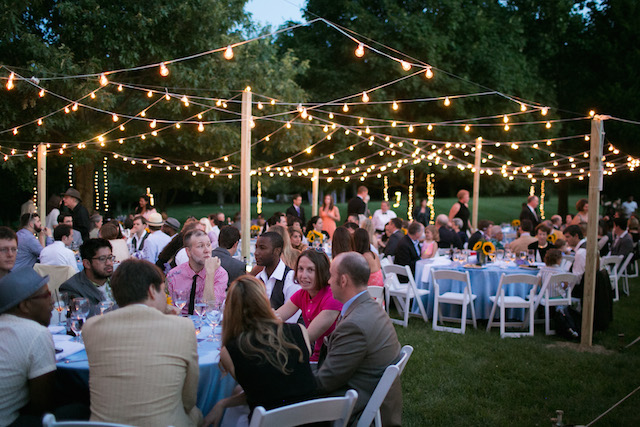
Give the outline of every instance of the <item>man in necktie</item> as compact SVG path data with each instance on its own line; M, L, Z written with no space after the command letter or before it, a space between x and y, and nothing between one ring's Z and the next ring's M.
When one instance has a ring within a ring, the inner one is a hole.
M212 257L211 243L208 236L202 230L196 229L185 234L183 242L188 258L188 262L179 265L171 270L167 275L167 289L171 297L175 300L178 295L187 300L187 304L182 310L182 314L193 314L195 305L199 301L214 301L221 304L224 300L228 277L226 270L220 266L220 260L216 257Z
M295 194L292 199L292 206L289 207L286 212L287 216L291 215L291 216L300 218L303 222L303 224L306 224L306 218L305 214L304 209L301 205L302 201L302 196L299 194Z
M388 201L381 201L381 208L375 211L372 218L372 224L377 232L381 234L384 233L386 224L392 219L398 217L394 212L390 210L390 205Z

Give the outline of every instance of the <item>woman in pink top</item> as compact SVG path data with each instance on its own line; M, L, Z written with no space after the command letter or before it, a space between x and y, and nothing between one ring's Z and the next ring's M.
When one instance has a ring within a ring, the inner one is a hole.
M371 250L371 246L369 238L369 234L365 229L359 228L354 233L354 250L362 254L369 263L370 271L370 276L368 282L368 286L384 286L384 281L379 257Z
M342 308L342 304L334 299L328 282L330 265L328 257L322 252L311 249L303 252L299 257L296 264L294 279L301 287L285 304L276 311L276 315L285 322L300 309L302 313L302 317L308 330L310 341L315 341L314 349L309 361L317 361L324 337L329 335L334 329L336 320Z

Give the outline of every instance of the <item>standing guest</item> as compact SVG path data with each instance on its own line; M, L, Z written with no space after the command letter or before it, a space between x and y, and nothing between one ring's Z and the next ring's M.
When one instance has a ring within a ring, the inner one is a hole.
M536 255L536 262L544 262L547 251L552 247L547 240L550 230L545 224L539 224L535 229L535 234L536 240L528 245L528 250L534 250Z
M276 310L280 308L284 303L290 299L292 295L300 289L300 286L294 282L293 278L294 274L293 270L284 263L281 258L284 242L280 234L271 231L263 234L257 239L255 251L255 257L257 265L265 268L255 276L264 283L269 300L272 308ZM290 322L296 322L300 314L296 314L289 319Z
M79 272L76 258L74 252L68 249L73 240L72 228L64 224L60 224L53 231L54 243L43 248L40 254L40 263L46 265L53 265L68 266L73 268L75 272Z
M368 196L368 189L364 186L358 187L356 196L351 199L348 203L348 207L347 211L349 215L351 214L364 215L366 214L367 206L366 200Z
M399 218L395 218L390 220L385 227L385 231L387 238L386 242L379 241L379 246L384 246L384 250L383 252L385 257L391 257L396 255L398 245L404 236L402 229L402 222Z
M213 257L209 238L202 230L196 229L184 235L184 245L188 257L188 261L172 269L166 276L168 294L172 296L177 292L189 291L188 304L183 307L182 314L193 314L196 300L215 301L221 304L225 299L225 293L228 282L228 273L221 266L219 258Z
M16 233L8 227L0 226L0 279L9 273L14 268L18 246Z
M361 228L356 230L353 236L354 246L354 251L363 255L369 264L370 274L368 282L368 286L384 286L384 280L379 257L372 251L369 239L369 233Z
M150 196L145 194L139 198L139 204L136 208L135 215L139 215L143 217L147 220L149 219L150 215L157 213L156 209L155 209L151 203Z
M285 304L276 311L276 316L285 321L301 309L304 324L308 326L309 342L315 342L310 360L317 362L324 338L334 330L336 320L343 305L333 298L328 282L330 262L325 253L312 250L307 250L298 258L295 270L294 279L302 287Z
M326 194L323 199L323 203L319 210L319 214L322 219L323 223L323 229L329 236L331 239L336 228L336 222L340 221L340 213L338 207L334 205L333 197L329 194Z
M460 230L466 233L471 231L472 227L470 221L470 213L468 205L470 199L470 195L468 190L463 189L458 191L457 195L458 201L454 204L450 210L448 218L451 222L455 217L460 218L463 222L463 226Z
M621 206L624 212L624 214L627 219L631 217L635 212L638 208L638 204L634 200L634 196L632 195L628 197L627 201L623 202Z
M92 238L98 238L100 229L102 227L103 223L103 218L100 214L95 214L90 217L90 226L89 237Z
M440 240L439 245L440 248L454 248L461 249L463 248L463 244L458 234L453 229L449 227L449 219L446 214L441 214L436 217L435 225L438 231Z
M220 400L204 419L202 426L218 425L226 408L247 404L252 412L255 407L262 406L268 410L313 398L316 394L316 387L309 363L310 346L307 332L303 325L282 323L273 312L265 298L264 285L251 276L241 276L229 289L222 328L222 347L220 353L220 365L223 370L230 373L237 381L241 388L230 397Z
M18 240L18 252L16 258L15 267L18 268L24 266L33 267L37 261L43 248L46 244L47 240L50 240L51 231L41 226L41 221L39 215L34 213L26 213L21 216L21 229L16 233ZM38 236L38 238L34 237L34 234Z
M80 248L80 253L84 269L70 278L60 286L60 292L67 292L70 298L86 298L92 305L96 305L103 301L112 299L110 284L109 282L114 270L113 265L115 258L112 254L112 247L108 240L99 238L97 239L90 239L84 243Z
M155 212L147 216L147 223L150 233L145 242L143 254L143 258L150 262L155 264L159 255L167 244L171 241L171 237L164 233L161 229L164 223L161 215Z
M270 231L277 233L282 237L283 241L283 248L281 258L284 263L292 270L295 266L296 262L300 252L292 247L288 232L286 228L277 225L270 228Z
M334 395L343 394L349 389L355 389L358 395L351 421L358 417L370 399L386 367L399 359L400 347L395 330L387 314L368 294L367 284L370 274L367 260L360 254L351 252L342 254L335 258L331 264L329 282L334 298L343 304L341 318L322 351L316 378L321 392L330 393ZM392 385L380 408L383 426L400 426L402 411L402 392L399 376ZM326 358L322 357L326 348Z
M143 260L130 259L122 263L113 276L113 294L120 309L89 319L83 329L83 336L91 374L90 387L91 421L119 423L130 425L149 426L171 425L180 426L197 426L203 416L196 406L199 371L196 336L193 323L188 319L166 314L167 308L163 273L155 266Z
M112 252L116 263L120 263L127 259L131 256L125 240L123 238L118 221L112 220L100 228L100 237L109 241L112 247Z
M577 213L572 220L568 225L576 225L587 224L588 220L588 199L580 199L576 204Z
M90 221L88 211L82 204L82 200L79 191L73 188L69 188L66 192L62 194L64 205L70 209L73 217L73 228L79 231L83 241L89 240L89 233Z
M488 220L480 220L478 223L478 229L469 237L468 244L468 249L472 249L479 240L483 239L487 239L491 237L488 233L489 229L494 224Z
M424 259L434 258L438 253L438 247L439 235L438 231L434 225L430 225L424 228L425 237L422 246L421 258Z
M469 237L466 233L462 231L463 223L462 219L455 217L450 223L452 228L458 236L463 245L468 242L469 238Z
M304 209L301 205L302 201L302 196L299 194L295 194L292 199L292 205L286 211L286 215L300 218L304 224L306 222L306 218L305 214Z
M413 216L414 220L419 222L426 227L428 226L431 218L431 209L427 205L427 199L421 199L419 205L414 209Z
M51 230L53 230L58 223L58 216L61 214L59 209L62 202L62 198L56 194L54 194L48 199L46 207L46 212L45 227Z
M63 212L58 217L58 224L64 224L69 226L73 228L74 223L72 214L67 212ZM78 230L74 228L73 231L73 242L71 246L72 250L76 250L83 244L83 239L81 234Z
M354 250L353 245L353 241L352 236L348 229L343 226L338 227L334 233L331 246L332 258L334 258L341 253L345 252L349 252Z
M236 252L240 239L240 233L235 227L227 226L223 226L220 230L218 240L218 246L212 252L212 257L218 257L222 267L228 274L228 280L225 289L239 276L246 274L246 264L238 259L233 258L233 256Z
M569 225L564 231L564 236L567 243L572 249L574 253L574 261L571 267L571 272L580 277L584 274L586 266L586 238L583 237L582 229L577 225Z
M384 232L386 224L392 219L398 217L394 212L390 210L390 205L388 201L381 201L381 208L375 211L372 219L373 225L376 231L380 233Z
M303 241L302 231L296 227L290 226L288 229L290 239L292 248L301 252L305 251L308 247Z
M611 249L611 255L622 255L626 258L629 253L633 252L634 244L632 237L629 234L627 230L627 225L628 221L624 218L614 218L614 225L613 230L614 240Z
M530 235L533 230L533 227L531 221L527 219L522 219L519 229L519 237L514 240L506 245L506 248L510 250L517 255L518 254L523 251L528 251L528 246L532 243L536 242L538 240L534 237Z
M130 250L131 255L140 252L144 249L144 245L145 241L149 235L148 231L146 229L146 221L144 217L137 215L133 220L130 236L128 243Z
M212 245L212 249L217 248L218 244L218 238L221 228L226 225L225 220L225 215L221 212L217 212L219 213L209 215L209 220L212 226L211 230L208 234Z
M412 272L415 276L415 265L417 261L421 259L421 247L420 242L424 236L424 226L417 222L413 222L409 225L408 234L403 237L398 244L394 261L395 264L403 266L405 265L409 265Z
M519 218L521 222L525 219L529 220L532 225L532 231L540 222L539 216L536 210L539 204L539 199L536 195L532 195L527 198L527 202L522 208Z

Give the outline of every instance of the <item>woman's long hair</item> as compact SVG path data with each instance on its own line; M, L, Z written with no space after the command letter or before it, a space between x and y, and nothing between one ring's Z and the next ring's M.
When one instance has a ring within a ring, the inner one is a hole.
M275 225L271 227L270 226L269 231L276 232L282 237L284 242L282 254L282 260L289 268L294 269L297 259L300 254L299 250L293 248L288 231L284 227L277 225Z
M249 275L243 275L234 281L230 286L226 296L222 329L222 343L225 347L231 340L235 339L239 351L246 357L250 359L264 360L285 375L291 374L291 370L286 368L289 361L289 349L299 353L298 362L303 362L303 352L298 346L288 341L285 337L282 322L278 320L272 310L266 295L264 284L254 277Z
M294 279L297 284L297 277L298 265L301 258L305 257L313 263L315 267L315 289L319 291L328 286L329 286L330 270L330 262L328 257L324 252L313 249L307 249L299 256L296 262L294 273Z
M341 227L337 227L333 234L332 241L332 248L331 246L332 257L334 258L341 253L353 251L353 241L350 232L343 226L339 226Z
M370 245L369 233L363 228L360 228L355 231L353 236L354 248L355 251L363 255L368 252L372 252Z
M334 203L333 198L331 195L325 195L323 199L322 209L330 211L332 211L334 207ZM330 198L330 202L328 206L326 204L324 200L327 196L328 197Z

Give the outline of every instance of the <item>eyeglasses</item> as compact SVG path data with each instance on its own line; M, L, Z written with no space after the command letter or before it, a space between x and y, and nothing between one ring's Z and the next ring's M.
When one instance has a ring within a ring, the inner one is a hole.
M16 254L17 252L17 247L4 247L0 248L0 253L5 254L9 253Z
M50 299L52 294L51 294L50 290L47 289L47 290L45 293L37 295L32 296L28 299Z
M96 260L102 263L104 263L108 261L113 262L115 261L116 257L112 255L108 256L104 256L96 257L92 258L92 260Z

